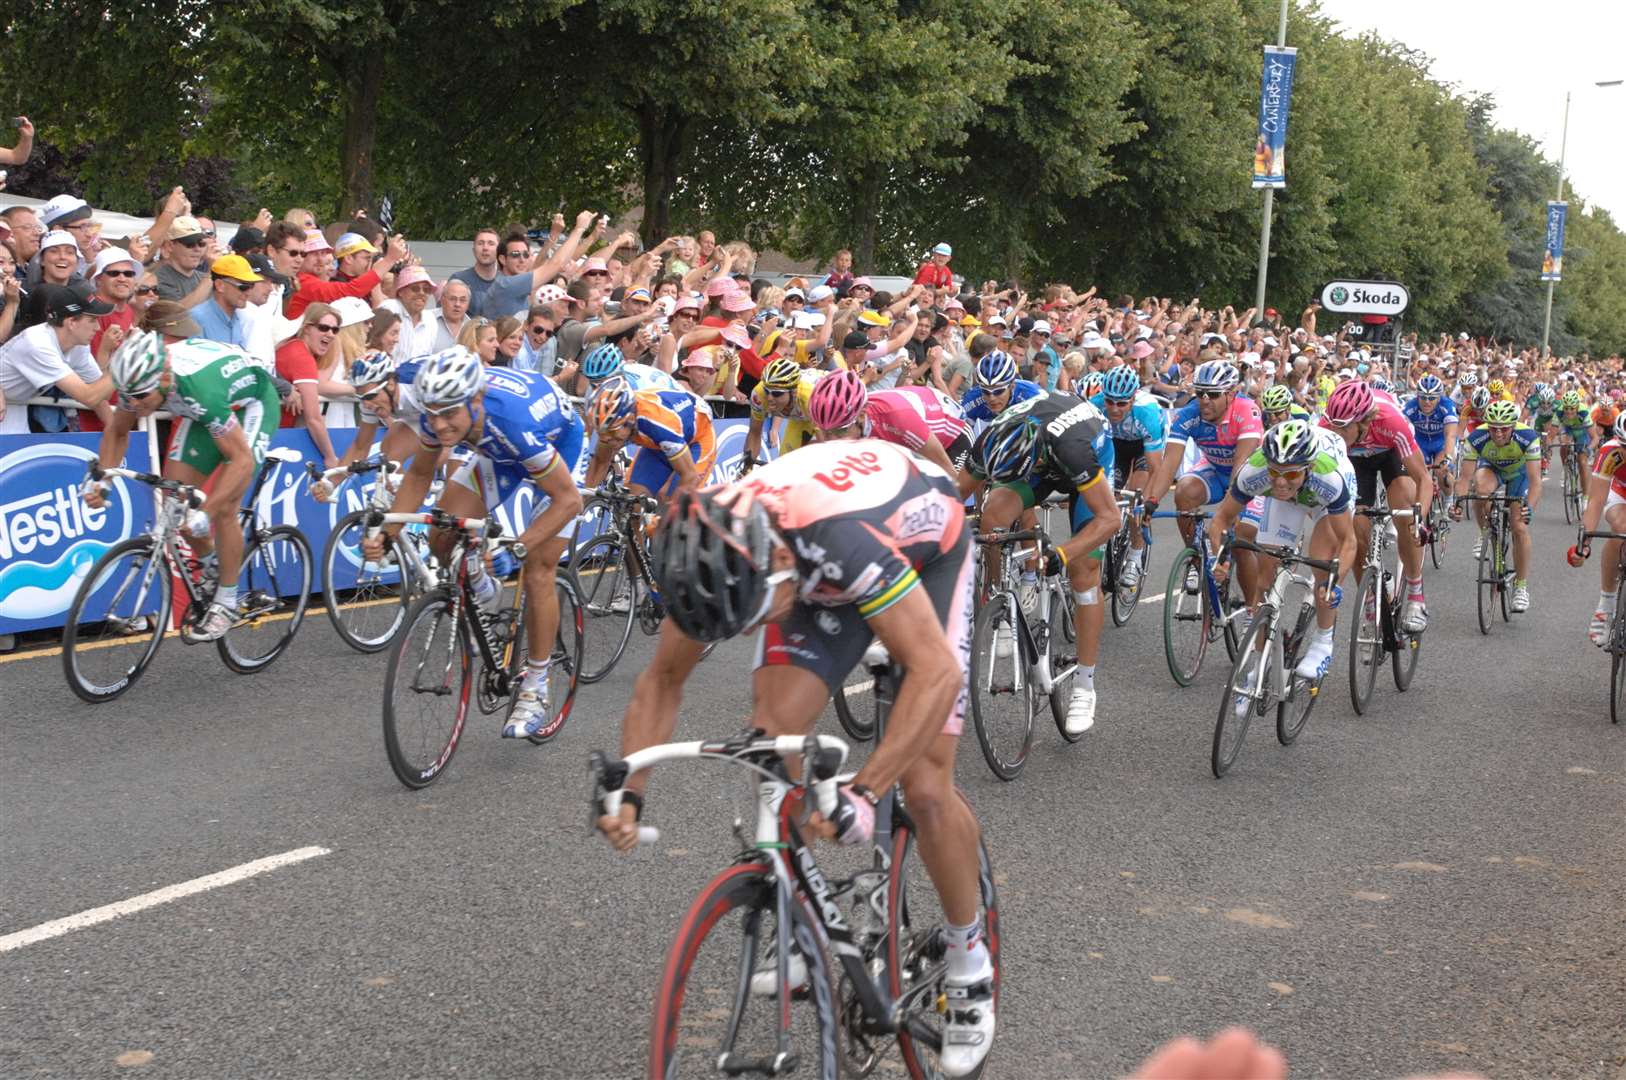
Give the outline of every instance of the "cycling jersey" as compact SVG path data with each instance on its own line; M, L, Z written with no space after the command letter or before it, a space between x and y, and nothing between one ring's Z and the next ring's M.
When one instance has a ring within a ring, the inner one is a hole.
M985 393L983 387L973 386L963 394L960 404L963 415L969 420L985 422L992 421L997 416L984 401ZM1018 379L1013 385L1007 407L1044 395L1045 391L1032 380Z
M1067 393L1035 398L1011 406L1000 416L1025 415L1040 428L1034 471L1029 476L999 486L1012 490L1022 498L1024 509L1033 507L1052 494L1065 492L1070 495L1071 523L1075 532L1093 517L1093 512L1079 495L1104 477L1110 477L1115 462L1114 445L1106 433L1105 417L1091 404ZM975 454L967 463L973 477L979 480L987 479L979 459Z
M628 482L659 494L674 480L675 472L669 461L687 453L691 456L703 484L709 476L716 460L716 446L711 416L688 391L646 389L635 391L635 419L629 444L638 448L627 476Z
M678 383L672 375L650 365L639 363L624 363L621 373L634 390L652 389L688 392L687 388Z
M1414 396L1402 408L1402 414L1411 425L1418 445L1430 460L1444 451L1447 426L1459 421L1455 404L1447 399L1440 399L1431 411L1425 413Z
M1355 496L1355 477L1342 440L1333 431L1316 431L1317 451L1294 499L1288 501L1311 510L1323 509L1331 513L1341 513L1349 508ZM1269 468L1264 452L1260 449L1254 451L1246 461L1234 471L1230 495L1239 502L1246 503L1257 497L1271 498Z
M1164 410L1152 395L1143 390L1136 393L1130 408L1121 419L1114 422L1107 416L1107 429L1110 438L1120 441L1140 441L1144 452L1155 452L1163 449L1167 438L1168 424ZM1105 394L1098 392L1088 400L1105 414Z
M489 509L503 503L523 480L535 482L561 465L568 471L575 471L584 445L584 424L567 397L547 376L506 368L487 368L480 418L464 441L478 452L452 479L482 494ZM422 447L437 450L441 447L423 415L418 422Z
M1592 466L1592 474L1600 478L1610 480L1610 502L1626 500L1626 469L1622 469L1622 465L1626 463L1626 445L1615 439L1609 439L1601 445Z
M1375 414L1368 424L1366 432L1358 442L1349 448L1348 454L1353 459L1365 456L1379 456L1394 450L1401 458L1421 452L1410 422L1388 394L1374 393ZM1319 423L1321 427L1330 429L1334 426L1324 415Z
M1194 399L1178 410L1170 424L1166 443L1183 447L1187 441L1195 441L1208 463L1228 475L1234 463L1237 444L1242 437L1263 435L1262 420L1256 402L1238 394L1217 423L1211 423L1203 419L1199 411L1199 399Z
M1471 433L1465 441L1463 456L1465 462L1476 462L1478 468L1491 469L1511 485L1524 477L1526 463L1541 460L1540 435L1522 422L1514 427L1511 438L1506 445L1498 445L1492 441L1491 430L1485 426Z
M193 338L168 346L169 368L173 382L162 407L177 416L168 459L188 465L205 474L212 473L224 457L216 442L236 426L244 431L256 464L262 463L272 430L276 427L280 402L271 374L246 353L232 346L200 338Z
M869 393L865 415L865 434L918 451L924 447L929 436L934 436L945 449L964 435L967 426L957 405L937 390L922 386L906 386Z
M391 415L392 419L416 428L423 411L417 400L415 392L415 378L423 361L420 357L401 364L395 369L396 383L395 405Z
M793 392L790 412L787 417L781 442L782 450L796 449L812 441L815 429L811 422L809 404L812 391L817 382L826 372L814 369L802 371L797 388ZM753 421L766 423L775 416L767 410L767 388L759 383L750 393L750 416Z

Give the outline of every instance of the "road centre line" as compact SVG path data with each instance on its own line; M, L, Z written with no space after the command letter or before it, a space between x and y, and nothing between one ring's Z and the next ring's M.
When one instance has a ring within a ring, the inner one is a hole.
M271 856L42 924L0 937L0 953L2 953L160 905L247 879L283 867L330 853L330 848L310 846Z

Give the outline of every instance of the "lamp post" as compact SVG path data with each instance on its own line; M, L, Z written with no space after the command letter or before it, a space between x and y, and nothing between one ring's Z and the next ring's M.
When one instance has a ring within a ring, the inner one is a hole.
M1557 185L1554 200L1562 202L1565 160L1567 147L1567 127L1571 94L1568 90L1565 99L1564 115L1561 130L1561 142ZM1550 279L1547 284L1541 351L1543 357L1548 356L1548 350L1555 281ZM1596 81L1594 85L1601 88L1620 86L1625 80ZM1268 236L1268 220L1266 228Z
M1271 229L1272 225L1274 188L1267 186L1264 190L1260 246L1257 271L1255 308L1256 314L1261 316L1265 308L1265 299ZM1277 47L1286 46L1287 25L1289 0L1282 0L1280 9Z

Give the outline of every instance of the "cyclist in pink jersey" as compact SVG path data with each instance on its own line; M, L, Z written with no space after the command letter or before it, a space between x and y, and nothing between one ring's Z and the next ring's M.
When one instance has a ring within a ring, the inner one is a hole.
M970 449L968 427L953 402L929 387L912 386L869 392L858 375L850 371L832 372L815 387L809 401L810 421L827 438L873 437L908 448L937 464L951 475L958 475Z

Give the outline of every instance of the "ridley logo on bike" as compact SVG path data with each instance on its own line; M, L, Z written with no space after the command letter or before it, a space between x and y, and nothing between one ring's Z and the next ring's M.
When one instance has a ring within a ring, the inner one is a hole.
M821 870L815 863L811 851L803 846L797 853L798 866L826 925L831 930L847 931L849 928L839 906L830 895L830 887Z
M59 442L40 443L35 436L0 438L0 492L19 494L0 503L0 631L60 624L83 580L97 559L111 546L140 532L152 518L150 499L134 498L133 485L121 480L111 480L104 507L92 510L84 505L80 493L88 462L97 456L90 446L99 437L90 435L89 443ZM131 456L134 468L147 468L145 453Z

